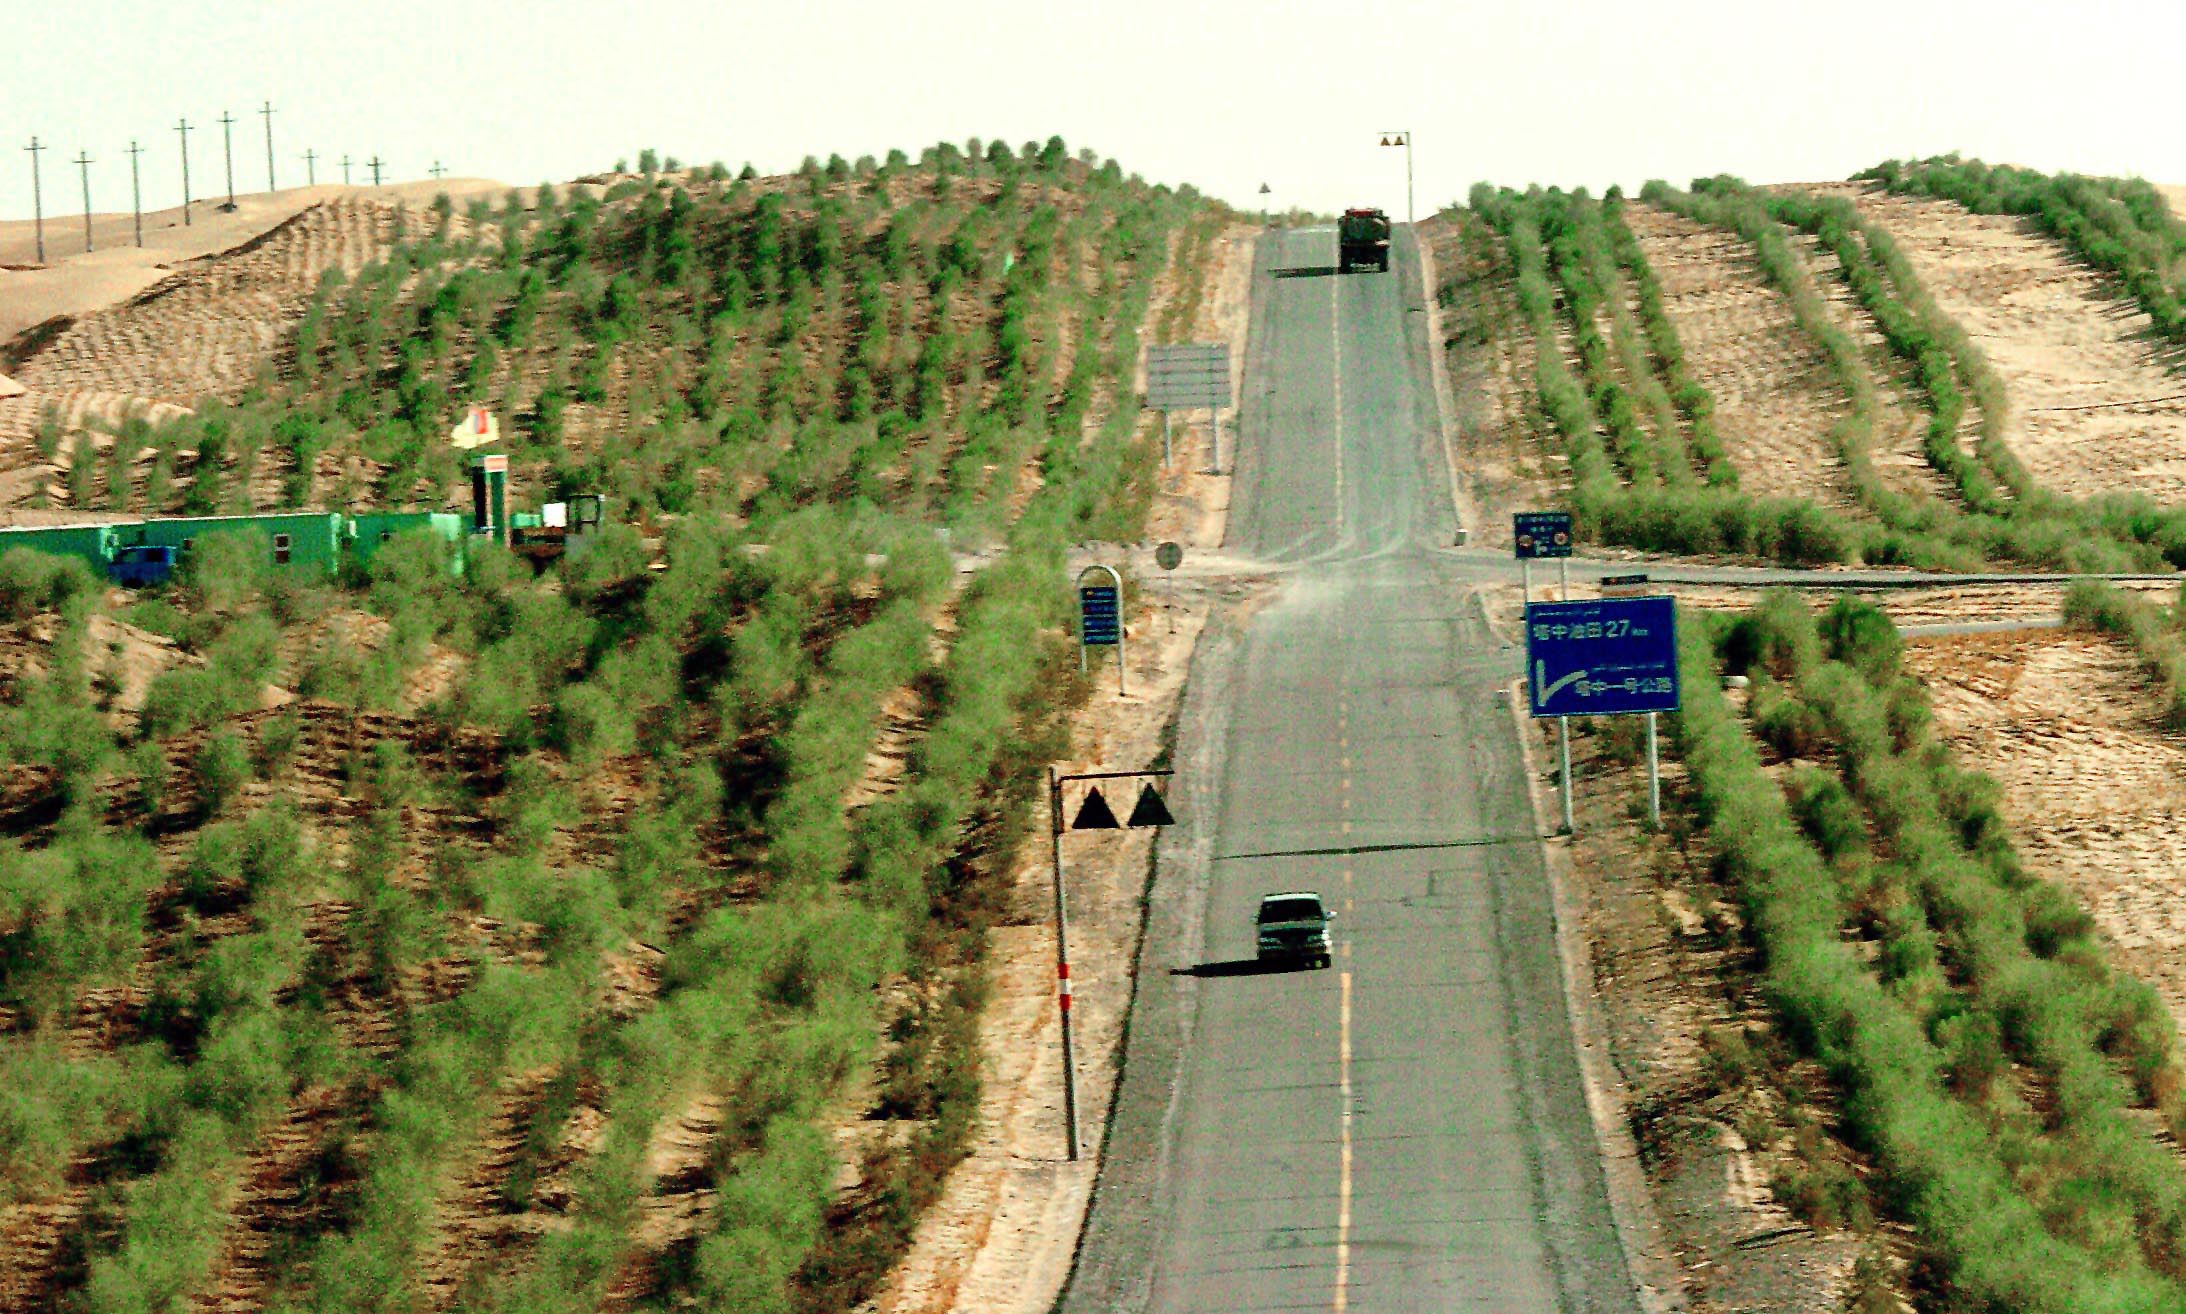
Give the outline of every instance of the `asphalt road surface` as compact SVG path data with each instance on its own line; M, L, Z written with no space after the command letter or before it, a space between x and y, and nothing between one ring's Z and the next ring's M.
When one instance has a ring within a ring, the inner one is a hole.
M1612 1219L1562 995L1550 900L1506 685L1517 661L1487 629L1464 561L1445 550L1454 530L1436 423L1416 252L1402 227L1393 272L1336 277L1332 228L1271 234L1261 243L1229 550L1279 568L1277 591L1238 634L1202 647L1179 738L1181 825L1165 839L1107 1158L1063 1311L1636 1311L1639 1306ZM1338 910L1334 967L1263 972L1254 960L1253 908L1264 892L1316 889Z

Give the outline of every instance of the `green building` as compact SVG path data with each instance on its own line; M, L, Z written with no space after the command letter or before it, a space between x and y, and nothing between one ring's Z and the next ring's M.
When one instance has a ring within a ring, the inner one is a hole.
M343 544L343 516L330 512L296 512L148 520L130 527L130 543L174 547L179 557L186 557L199 539L213 534L258 532L266 537L273 565L331 575L338 568Z
M457 513L435 512L369 512L347 517L345 548L360 567L367 567L381 545L403 534L422 529L427 530L456 547L456 569L460 572L461 548L465 539L465 517Z
M76 556L83 560L102 578L125 534L138 528L138 521L119 524L105 523L0 528L0 555L13 548L26 548L56 556Z

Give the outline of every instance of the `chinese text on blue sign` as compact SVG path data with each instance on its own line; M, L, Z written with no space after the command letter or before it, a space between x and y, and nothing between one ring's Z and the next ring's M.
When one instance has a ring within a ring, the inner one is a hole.
M1529 604L1526 609L1527 651L1531 715L1538 718L1583 715L1603 715L1677 710L1679 698L1674 600L1666 596Z
M1120 640L1120 621L1118 590L1112 585L1086 585L1079 588L1081 608L1081 643L1087 645L1117 645Z
M1513 514L1513 524L1515 555L1520 559L1562 558L1572 556L1573 518L1570 512L1553 512L1524 512Z

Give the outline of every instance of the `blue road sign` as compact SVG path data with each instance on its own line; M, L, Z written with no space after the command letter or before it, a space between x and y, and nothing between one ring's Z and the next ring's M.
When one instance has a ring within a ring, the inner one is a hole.
M1572 555L1573 533L1573 517L1571 512L1558 511L1554 512L1521 512L1513 515L1515 556L1521 559L1564 558Z
M1538 718L1580 715L1604 715L1676 710L1680 704L1674 598L1642 597L1527 605L1526 610L1527 650L1531 715Z
M1118 590L1114 585L1083 585L1078 589L1081 605L1081 644L1091 646L1120 644L1121 635Z

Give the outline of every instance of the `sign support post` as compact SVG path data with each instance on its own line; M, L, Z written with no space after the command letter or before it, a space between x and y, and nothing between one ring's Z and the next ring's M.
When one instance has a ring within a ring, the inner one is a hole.
M1660 811L1660 784L1657 742L1657 713L1650 711L1647 715L1647 758L1649 785L1649 815L1650 825L1659 830L1661 822Z
M1575 833L1568 722L1568 716L1558 718L1560 761L1560 775L1563 831L1566 835ZM1559 578L1559 600L1568 603L1568 556L1561 556L1557 559Z
M1053 884L1059 1006L1068 1158L1075 1163L1080 1157L1071 985L1067 943L1067 908L1063 875L1061 843L1064 826L1062 815L1062 791L1059 779L1051 765L1049 772L1053 866Z
M1575 832L1571 778L1571 765L1568 726L1568 717L1559 716L1557 720L1559 747L1559 774L1562 820L1562 832L1567 835Z
M1137 779L1147 781L1138 803L1121 824L1095 786L1071 829L1107 829L1161 827L1173 824L1173 818L1153 786L1153 779L1174 776L1173 770L1110 771L1059 775L1051 765L1047 770L1051 823L1051 840L1059 1015L1064 1079L1067 1158L1075 1163L1080 1157L1080 1135L1074 1048L1073 995L1067 944L1067 909L1061 845L1064 830L1064 786L1072 782Z
M1163 462L1164 470L1168 469L1173 460L1172 443L1171 413L1165 408L1162 412Z

